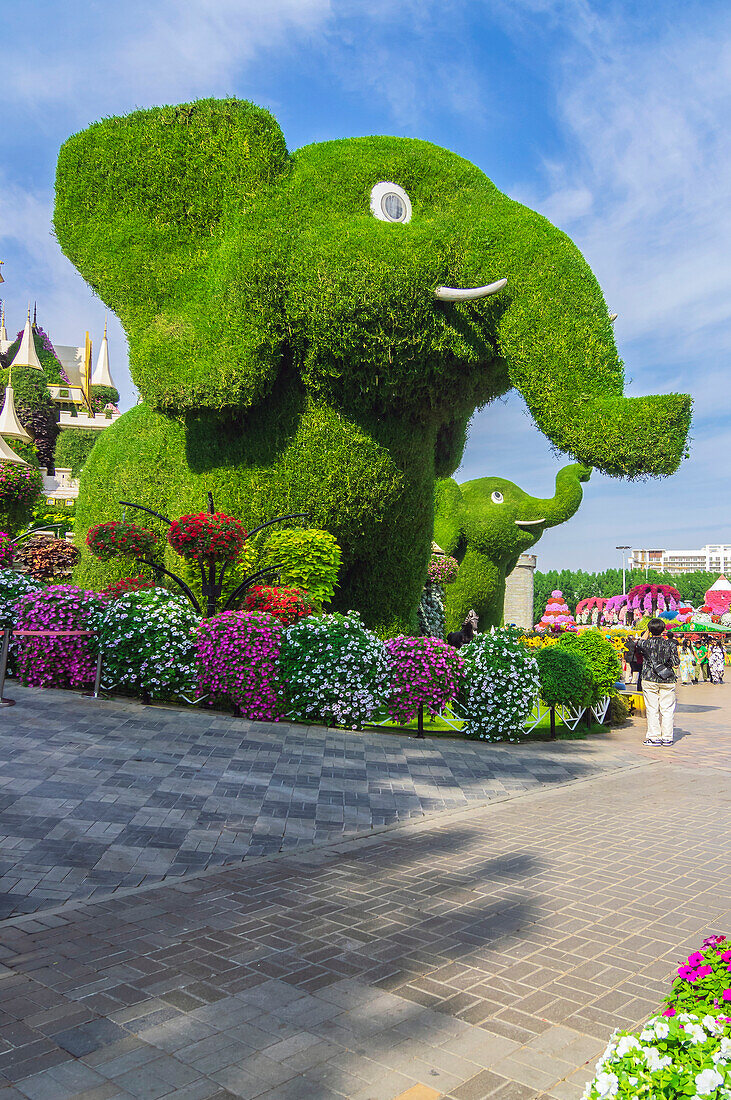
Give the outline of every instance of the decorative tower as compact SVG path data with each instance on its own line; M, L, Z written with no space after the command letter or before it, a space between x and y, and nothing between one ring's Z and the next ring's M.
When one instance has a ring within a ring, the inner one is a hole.
M0 345L9 343L8 336L5 324L5 312L4 301L0 306Z
M3 407L0 413L0 436L10 439L16 439L25 442L31 442L32 438L17 417L14 400L14 393L11 383L5 388L5 398Z
M43 369L37 354L34 341L30 313L30 307L28 307L27 319L18 351L15 357L10 365L12 369L18 367L27 367L42 371Z
M96 364L91 379L92 386L97 385L114 388L109 365L109 356L107 334L107 321L105 316L104 334L102 339Z
M536 625L536 629L540 631L562 632L568 630L576 631L577 625L560 590L553 590L547 602L546 610L540 622Z

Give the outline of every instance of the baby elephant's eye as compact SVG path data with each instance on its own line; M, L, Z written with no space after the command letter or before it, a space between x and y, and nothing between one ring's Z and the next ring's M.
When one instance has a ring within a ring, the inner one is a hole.
M493 503L500 504L504 502L504 498L502 493L496 490L491 495L491 499Z
M410 221L412 213L412 206L408 195L404 189L397 184L387 181L377 183L372 189L370 199L370 208L372 213L377 219L389 222L395 222L406 223Z

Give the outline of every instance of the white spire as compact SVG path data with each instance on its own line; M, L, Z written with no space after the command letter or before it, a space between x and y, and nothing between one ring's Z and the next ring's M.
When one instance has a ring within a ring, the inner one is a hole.
M28 465L28 463L17 454L11 450L4 438L0 434L0 462L7 462Z
M14 402L14 392L10 383L6 388L4 405L0 415L0 435L12 439L16 439L31 443L31 437L18 419Z
M34 343L30 313L30 307L28 307L28 312L27 319L19 349L11 365L11 369L17 367L30 367L42 371L42 366L38 358Z
M4 301L0 307L0 341L8 342L8 338L7 331L5 325L5 314Z
M107 321L105 316L104 334L102 339L96 364L91 377L91 385L100 385L114 388L114 384L110 372L107 333Z

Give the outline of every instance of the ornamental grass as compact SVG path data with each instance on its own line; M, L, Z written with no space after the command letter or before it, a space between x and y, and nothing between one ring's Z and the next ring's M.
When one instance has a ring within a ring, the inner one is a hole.
M278 663L283 629L281 623L271 615L253 611L228 611L203 621L198 628L196 651L198 675L197 687L200 694L209 693L213 702L234 703L243 718L262 721L277 721L281 715Z
M22 682L30 686L72 688L84 686L93 682L96 668L96 648L94 638L89 636L27 637L15 635L17 674ZM16 605L17 620L15 630L50 631L92 631L94 616L103 606L103 599L98 593L68 585L56 585L21 596Z
M432 713L439 713L456 697L464 663L459 652L445 642L433 637L412 637L400 636L386 641L385 647L391 670L391 691L388 703L388 714L393 721L405 724L413 720L417 715L422 705Z

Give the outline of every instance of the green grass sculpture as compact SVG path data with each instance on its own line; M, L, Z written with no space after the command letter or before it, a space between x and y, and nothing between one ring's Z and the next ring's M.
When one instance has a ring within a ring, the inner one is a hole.
M82 472L78 529L114 516L120 496L174 515L202 508L210 488L218 507L252 525L285 511L308 511L310 525L330 531L344 550L337 606L360 609L367 623L385 632L413 627L430 552L434 482L458 468L471 413L514 387L520 389L539 428L562 450L615 476L668 475L679 465L689 427L690 401L685 395L623 398L623 373L601 289L575 245L544 218L503 195L478 168L447 150L413 138L365 137L309 145L290 155L274 117L246 101L208 99L105 119L66 141L58 160L54 225L63 250L123 325L129 341L131 370L144 401L104 432ZM435 287L480 288L504 277L503 291L462 301L437 300ZM113 570L84 556L76 579L87 585L110 581ZM391 199L373 188L387 181Z
M439 480L436 485L434 539L442 549L461 563L456 581L446 587L445 614L447 631L458 630L469 610L474 609L478 615L480 632L502 623L506 579L515 567L520 555L531 549L546 530L571 518L579 508L583 497L582 483L589 481L591 470L580 464L573 464L560 469L556 477L555 495L549 499L531 497L513 483L504 479L492 477L478 479L459 485L452 479Z

